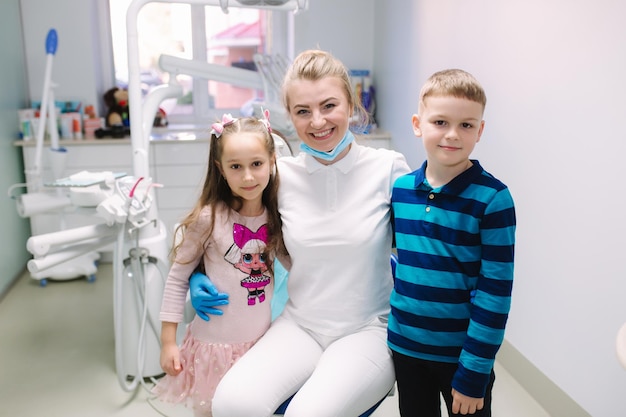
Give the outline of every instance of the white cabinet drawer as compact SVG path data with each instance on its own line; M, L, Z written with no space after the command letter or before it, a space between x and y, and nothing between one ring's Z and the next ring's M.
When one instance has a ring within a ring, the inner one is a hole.
M155 169L155 181L163 184L165 188L176 187L191 187L200 189L204 182L206 165L181 165L177 166L171 165L157 165Z
M154 159L153 163L157 166L172 165L192 165L197 164L202 165L206 165L208 160L209 147L209 143L205 141L197 142L192 142L182 141L180 142L172 141L166 142L154 142L150 144L153 151Z

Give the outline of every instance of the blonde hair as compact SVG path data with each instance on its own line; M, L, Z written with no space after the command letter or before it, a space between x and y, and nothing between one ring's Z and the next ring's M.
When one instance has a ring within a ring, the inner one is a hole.
M479 82L472 74L460 69L446 69L433 74L427 79L420 92L419 107L425 106L425 99L429 97L445 96L449 96L466 99L481 104L484 110L487 101L485 92Z
M348 70L343 63L328 52L321 50L313 49L304 51L297 56L289 68L283 80L282 89L282 95L283 103L288 113L290 113L290 105L288 93L288 88L294 80L304 80L315 81L329 77L335 77L341 81L343 90L348 100L349 106L354 109L355 118L357 121L356 126L366 126L370 121L369 115L362 105L361 100L357 95L352 87L351 79Z

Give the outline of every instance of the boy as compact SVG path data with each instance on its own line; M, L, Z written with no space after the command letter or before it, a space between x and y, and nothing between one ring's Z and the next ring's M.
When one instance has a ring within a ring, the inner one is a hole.
M486 100L484 90L473 76L462 70L443 70L432 75L421 90L418 113L411 118L415 135L422 138L427 158L420 169L397 179L393 187L392 202L395 219L395 236L398 256L388 331L388 343L392 351L399 395L400 412L403 417L440 416L440 392L444 398L449 414L473 414L477 416L491 416L491 391L495 377L493 367L496 353L503 341L505 326L509 311L513 278L514 245L516 221L513 200L506 186L484 170L477 160L468 159L484 128L483 116Z

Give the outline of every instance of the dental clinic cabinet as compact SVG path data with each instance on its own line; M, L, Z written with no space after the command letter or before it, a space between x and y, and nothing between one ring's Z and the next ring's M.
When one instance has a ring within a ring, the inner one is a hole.
M149 173L155 183L163 184L163 188L156 188L156 200L159 216L164 222L170 234L174 226L194 206L203 183L208 159L209 143L207 138L191 140L151 140L149 148ZM68 150L62 177L66 177L82 171L99 172L103 171L124 172L129 175L133 175L132 160L132 147L129 139L98 139L94 140L61 140L60 146ZM57 214L37 214L30 218L32 234L36 235L101 222L93 208L73 208ZM367 146L391 149L391 143L389 135L385 133L379 133L357 137L360 143ZM36 153L35 141L16 141L14 145L22 148L25 171L32 169ZM43 168L42 177L45 183L54 181L49 164L44 156L42 163ZM289 142L294 153L298 153L299 142ZM49 143L44 143L44 150L49 149Z

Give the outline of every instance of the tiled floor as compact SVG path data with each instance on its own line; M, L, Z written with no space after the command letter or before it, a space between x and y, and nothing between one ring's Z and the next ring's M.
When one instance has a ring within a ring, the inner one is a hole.
M148 416L191 417L192 413L183 407L173 407L148 400L149 395L141 387L133 392L125 392L118 382L115 369L112 303L112 276L110 264L101 264L96 282L90 283L83 279L68 281L52 281L44 288L26 274L17 282L0 302L0 414L5 416L90 417L129 417ZM493 417L549 417L500 365L496 364L497 380L494 389ZM399 417L396 395L385 400L372 417Z

